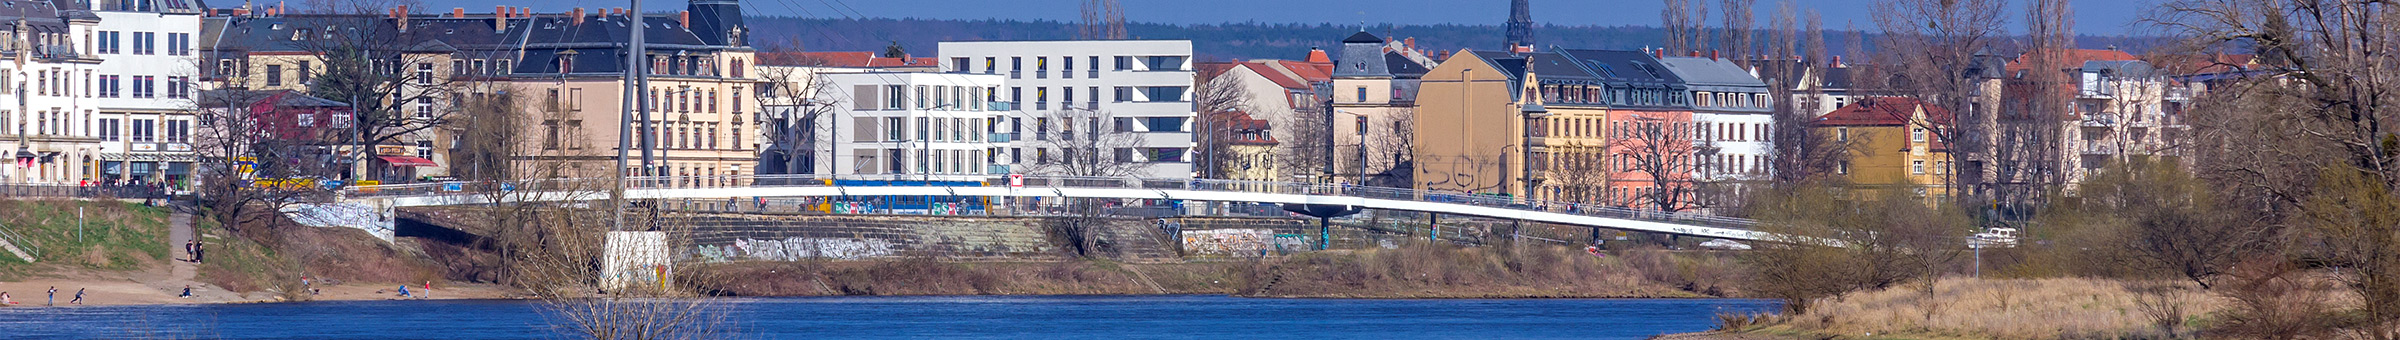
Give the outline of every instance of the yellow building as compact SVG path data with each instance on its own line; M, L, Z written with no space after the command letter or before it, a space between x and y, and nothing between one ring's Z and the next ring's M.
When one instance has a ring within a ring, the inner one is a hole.
M1411 152L1415 163L1414 188L1424 190L1454 191L1522 197L1526 192L1525 169L1526 119L1522 112L1526 105L1536 103L1538 92L1530 91L1533 75L1524 56L1503 52L1463 50L1425 74L1422 79L1413 122Z
M1831 137L1837 145L1852 150L1846 159L1834 170L1853 184L1865 189L1897 189L1932 204L1948 196L1947 180L1951 159L1947 142L1941 140L1939 130L1950 128L1952 116L1948 111L1908 98L1886 97L1868 97L1819 117L1812 125L1819 135Z

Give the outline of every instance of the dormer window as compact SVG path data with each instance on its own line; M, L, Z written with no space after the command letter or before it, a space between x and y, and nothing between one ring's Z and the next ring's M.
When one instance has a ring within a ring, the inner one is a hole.
M291 39L295 41L304 41L309 39L311 31L305 28L303 28L295 31Z

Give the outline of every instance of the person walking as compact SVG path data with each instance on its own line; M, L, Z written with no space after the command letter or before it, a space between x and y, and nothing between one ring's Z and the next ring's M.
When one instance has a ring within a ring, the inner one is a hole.
M84 299L85 295L85 288L78 288L73 299L70 303L73 304L80 305Z
M203 263L204 261L205 248L204 243L200 243L195 240L192 247L193 247L192 262L197 263Z
M191 240L187 240L186 244L184 245L184 249L186 253L186 262L194 262L195 255L196 251L196 245L195 241Z
M50 286L47 291L46 301L45 306L55 306L55 297L57 290L55 286Z

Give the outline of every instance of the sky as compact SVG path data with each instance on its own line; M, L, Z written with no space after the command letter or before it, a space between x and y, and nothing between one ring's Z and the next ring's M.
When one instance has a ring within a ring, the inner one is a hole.
M1121 0L1130 21L1181 24L1240 22L1287 23L1468 24L1498 24L1506 20L1509 0ZM1078 20L1081 0L740 0L747 14L838 18L1019 19ZM1554 25L1659 25L1662 0L1532 0L1534 21ZM2141 14L2159 0L2070 0L2076 15L2077 33L2095 35L2118 35L2142 33L2135 25ZM1871 0L1789 0L1799 8L1819 11L1828 29L1872 29ZM564 12L576 6L625 6L623 1L513 0L504 2L543 12ZM443 12L450 7L466 7L472 12L489 12L493 2L462 0L423 0L431 12ZM1758 0L1756 18L1763 26L1781 0ZM685 1L654 0L643 3L650 10L681 10ZM2010 20L2022 20L2023 0L2009 0ZM1717 1L1699 0L1713 7ZM1712 17L1722 11L1711 9Z

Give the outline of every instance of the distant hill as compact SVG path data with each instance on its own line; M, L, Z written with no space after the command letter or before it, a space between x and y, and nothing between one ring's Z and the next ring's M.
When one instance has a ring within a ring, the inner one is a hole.
M939 41L1014 40L1062 40L1075 38L1074 23L1048 20L950 20L905 18L829 19L786 17L750 17L747 23L753 31L753 44L764 47L797 44L799 48L812 51L880 51L895 42L917 56L932 56ZM1260 59L1302 59L1310 47L1336 48L1340 39L1360 30L1353 25L1244 22L1196 25L1129 23L1128 32L1138 39L1192 39L1199 60ZM1634 49L1658 46L1664 34L1663 28L1636 26L1544 26L1537 28L1537 37L1543 46L1555 45L1575 48ZM1415 38L1419 48L1431 51L1452 51L1469 47L1481 50L1498 49L1503 31L1498 25L1444 25L1376 25L1366 31L1388 38ZM2131 46L2145 39L2089 36L2078 39L2086 47ZM1838 54L1846 50L1842 32L1827 32L1828 52Z

